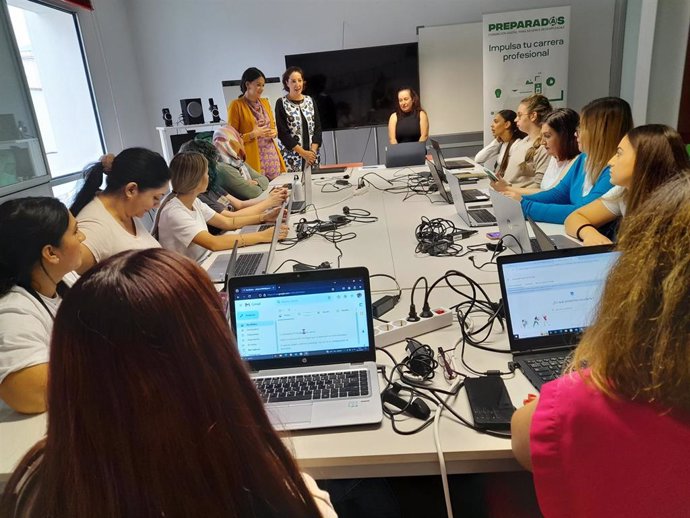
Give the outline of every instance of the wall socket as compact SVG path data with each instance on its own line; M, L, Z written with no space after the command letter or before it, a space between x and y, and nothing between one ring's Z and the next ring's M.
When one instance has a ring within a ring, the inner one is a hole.
M452 325L453 321L453 312L447 308L440 307L432 309L433 317L423 318L416 322L410 322L405 319L394 320L388 323L375 323L374 327L375 343L377 347L386 347L395 343L400 342L407 338L411 338Z

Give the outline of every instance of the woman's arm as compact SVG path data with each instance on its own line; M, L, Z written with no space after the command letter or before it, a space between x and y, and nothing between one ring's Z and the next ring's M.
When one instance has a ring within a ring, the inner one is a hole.
M616 215L609 211L601 199L597 199L592 202L577 209L566 218L565 223L565 230L568 235L575 237L581 240L585 246L604 244L608 244L612 242L596 230L603 225L616 219Z
M227 211L233 215L249 215L258 214L273 207L281 205L288 195L287 189L275 188L269 192L266 198L260 199L240 200L229 194L225 196L235 210L233 212Z
M532 471L532 466L530 448L530 429L534 412L536 408L538 400L534 400L514 412L511 421L511 440L513 453L517 461L528 471Z
M322 129L320 121L320 118L316 102L312 99L312 103L314 111L314 133L311 137L311 150L316 154L322 143Z
M269 222L275 222L280 212L280 207L275 207L268 211L263 211L258 214L239 216L235 213L227 211L215 215L210 218L207 223L222 230L235 230L244 226L249 225L263 224Z
M46 392L48 372L48 363L42 363L12 373L6 376L2 383L0 383L0 398L9 406L18 412L28 414L40 413L46 411Z
M493 139L489 144L477 153L474 160L478 163L483 165L490 160L498 157L500 151L501 143L498 139Z
M429 137L429 122L428 117L426 112L422 110L420 113L420 129L421 135L419 141L422 142L426 142Z
M272 241L274 227L272 226L262 231L242 234L232 233L234 234L223 234L215 236L206 231L199 232L192 240L193 243L206 249L212 251L228 250L233 248L236 242L240 248L260 243L267 243ZM287 235L287 229L284 234Z
M397 114L393 113L389 119L388 128L389 144L397 144L396 134L397 118Z

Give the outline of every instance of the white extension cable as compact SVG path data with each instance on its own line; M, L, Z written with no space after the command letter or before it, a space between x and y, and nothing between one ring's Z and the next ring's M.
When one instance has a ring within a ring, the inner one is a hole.
M433 426L434 430L434 437L439 463L441 477L448 518L453 518L453 512L448 481L448 477L446 469L443 451L441 446L439 424L444 405L439 404L436 409ZM451 394L447 396L444 402L447 403L453 397L457 396L454 392L462 381L462 377L459 376L457 380L450 390Z

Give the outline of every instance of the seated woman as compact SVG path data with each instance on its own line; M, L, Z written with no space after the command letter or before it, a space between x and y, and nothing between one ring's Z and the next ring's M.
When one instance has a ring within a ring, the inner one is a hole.
M395 112L389 118L388 128L389 140L390 144L396 144L404 142L426 142L429 136L429 123L428 116L421 106L419 96L416 91L408 87L398 90L398 105Z
M519 193L505 192L510 196L521 201L524 213L537 221L562 224L568 215L578 208L602 196L611 188L609 167L607 163L622 138L633 126L630 106L625 100L615 97L607 97L592 101L583 108L580 117L580 127L578 131L578 142L581 153L560 182L551 189L522 197Z
M690 177L683 175L674 178L656 190L636 211L625 217L617 247L622 254L610 273L599 306L600 310L575 351L569 374L542 386L539 399L516 411L512 421L513 451L518 461L532 473L540 507L545 517L560 516L598 518L615 516L673 518L686 514L689 502L690 470L687 453L690 442L690 315L688 308L690 287Z
M148 517L305 518L335 518L328 494L318 488L312 478L301 473L290 453L270 423L261 400L236 349L218 293L202 269L186 257L161 249L125 252L96 266L80 279L67 294L55 319L48 390L49 407L47 436L27 454L7 484L0 505L4 516L18 518L54 516Z
M96 263L124 250L152 248L161 246L151 235L139 218L158 205L169 189L170 171L164 159L158 153L142 148L129 148L116 155L106 155L87 170L84 185L78 193L70 209L77 219L80 229L85 237L82 247L82 263L77 271L81 274L90 268ZM104 191L98 191L106 174L106 187Z
M258 224L275 221L280 211L279 206L265 213L245 216L219 214L199 199L198 195L206 191L209 183L208 162L201 153L178 153L170 163L172 192L166 197L158 211L152 232L159 240L163 247L180 253L194 260L200 260L208 250L214 251L232 249L236 242L239 247L272 241L274 225L260 232L214 235L208 231L207 223L222 230L234 230L249 224ZM281 239L287 236L288 229L285 225L280 234Z
M510 185L521 188L539 186L548 166L549 160L548 154L542 145L541 128L546 117L552 110L552 106L546 97L540 94L535 94L523 99L518 107L516 121L518 128L527 135L516 145L515 154L524 152L524 161L518 164L515 176L504 175L504 180Z
M259 196L269 185L268 178L256 171L245 162L246 154L240 134L232 126L226 125L215 130L213 134L213 144L218 154L218 162L228 164L230 168L221 168L219 172L219 185L227 191L241 200L248 200Z
M293 66L287 68L282 77L283 89L289 93L276 101L275 107L276 123L280 149L288 171L293 172L299 172L303 170L303 165L313 165L317 163L319 156L318 152L322 142L321 125L317 105L311 97L303 94L304 78L302 68Z
M579 123L579 116L574 110L567 108L560 108L553 111L546 116L541 127L541 136L543 148L551 158L539 186L527 187L517 187L509 185L503 180L491 184L496 191L509 192L526 195L550 189L559 183L573 164L580 152L578 146L576 134Z
M39 197L10 200L0 205L0 398L14 410L24 413L45 412L49 348L49 343L55 314L61 301L60 293L64 292L63 276L79 267L81 263L81 246L84 236L78 229L76 220L61 202L54 198Z
M475 161L483 166L496 160L495 174L500 177L513 177L517 175L518 165L524 161L524 146L517 145L526 135L517 127L515 111L510 110L501 110L495 114L491 126L491 132L495 139L475 156Z
M265 189L262 185L268 186L268 180L261 175L262 181L252 180L247 180L237 167L221 161L220 154L214 145L206 141L200 140L195 140L184 143L180 148L180 152L194 152L201 153L207 159L209 166L209 189L199 197L217 212L225 210L242 211L264 201L257 199ZM242 195L250 195L244 200ZM253 208L250 213L258 213ZM240 197L235 196L239 193Z
M635 211L640 204L659 186L680 174L690 174L690 161L681 136L673 129L665 125L653 124L634 128L622 139L609 163L613 188L600 198L578 209L569 215L565 222L565 229L568 234L579 239L586 245L593 245L611 243L610 239L600 233L598 229L604 225Z

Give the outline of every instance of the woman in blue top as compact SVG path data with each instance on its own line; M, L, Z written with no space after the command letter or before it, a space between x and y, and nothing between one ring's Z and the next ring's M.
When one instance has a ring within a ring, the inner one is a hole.
M607 164L610 158L616 151L618 143L633 126L632 116L630 106L625 100L615 97L607 97L593 100L582 109L577 138L581 152L562 181L551 189L522 197L518 194L510 193L505 194L521 201L523 212L537 221L562 224L567 216L576 209L600 197L612 188L609 168Z

